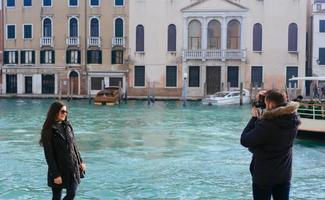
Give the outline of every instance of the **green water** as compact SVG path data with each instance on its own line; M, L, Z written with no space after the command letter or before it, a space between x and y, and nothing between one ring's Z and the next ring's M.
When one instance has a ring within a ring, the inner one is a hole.
M88 105L88 101L76 100L68 103L69 116L74 128L81 153L87 165L87 173L78 190L77 199L182 199L186 200L197 199L219 199L224 200L251 199L251 178L248 170L251 157L250 153L239 144L240 135L250 116L250 110L249 106L209 107L201 106L199 102L193 102L184 108L180 102L157 102L149 107L145 101L130 101L126 104L113 107ZM0 104L0 199L41 199L50 199L51 193L46 181L47 169L42 148L38 146L39 133L51 100L9 100L1 99ZM292 199L325 199L325 144L296 140L294 147L293 177L291 195Z

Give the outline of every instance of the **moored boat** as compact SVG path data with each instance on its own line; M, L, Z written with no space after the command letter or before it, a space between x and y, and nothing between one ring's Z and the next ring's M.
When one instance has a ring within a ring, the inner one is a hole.
M224 105L239 104L240 102L240 91L238 90L235 90L231 91L226 91L218 92L212 95L207 96L206 98L202 99L202 104L205 105ZM250 94L248 90L244 89L242 94L243 104L251 103L250 102Z
M113 87L106 87L106 88L102 90L97 93L94 99L94 103L98 105L114 105L119 103L121 96L120 89L119 87L115 87L111 86Z

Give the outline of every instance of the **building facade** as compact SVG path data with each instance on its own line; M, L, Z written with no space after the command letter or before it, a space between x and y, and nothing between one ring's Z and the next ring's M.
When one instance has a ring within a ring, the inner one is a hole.
M187 0L180 1L163 0L130 1L130 67L129 90L136 91L133 95L144 95L147 88L151 88L150 82L155 82L155 92L156 96L180 95L197 98L228 88L237 89L243 83L244 88L249 88L253 85L258 87L283 89L289 84L288 79L294 76L304 76L306 64L306 32L307 2L291 0L287 1L278 0L274 1L252 0ZM296 87L301 87L304 82L296 83ZM290 15L286 14L290 9Z
M125 91L128 69L125 61L128 56L127 40L128 30L128 0L84 0L67 0L63 1L45 0L6 0L3 6L4 15L5 39L4 50L3 83L2 88L5 94L32 95L60 95L83 96L93 95L104 87L121 85Z
M4 40L3 35L4 37L3 32L3 19L2 4L2 0L0 0L0 28L1 26L0 31L0 94L2 94L2 73L3 57L3 46Z
M312 29L313 36L312 39L312 72L313 76L325 76L325 1L323 0L315 0L313 4L312 21L313 24Z

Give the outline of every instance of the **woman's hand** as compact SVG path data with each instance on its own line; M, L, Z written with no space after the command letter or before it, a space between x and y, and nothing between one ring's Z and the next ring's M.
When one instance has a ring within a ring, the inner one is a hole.
M82 171L86 171L86 165L83 163L81 163L80 167Z
M60 175L59 177L55 178L54 181L55 184L60 185L62 184L62 179Z

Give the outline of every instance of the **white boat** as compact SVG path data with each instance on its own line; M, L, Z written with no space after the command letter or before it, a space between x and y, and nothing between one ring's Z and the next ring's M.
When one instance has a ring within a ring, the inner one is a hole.
M298 129L298 138L306 139L310 139L325 140L325 102L321 99L316 99L310 98L312 99L306 99L302 102L298 112L300 115L301 120L301 124ZM312 81L316 81L318 86L320 81L325 81L325 77L295 77L290 79L290 81L301 81L299 80L305 81L307 80ZM305 88L301 88L303 89L303 94L305 89Z
M226 91L218 92L212 95L208 95L206 98L202 99L202 104L205 105L224 105L239 104L240 102L240 91L238 90L235 90L231 91ZM251 103L250 102L250 94L248 90L244 89L243 92L243 104Z

